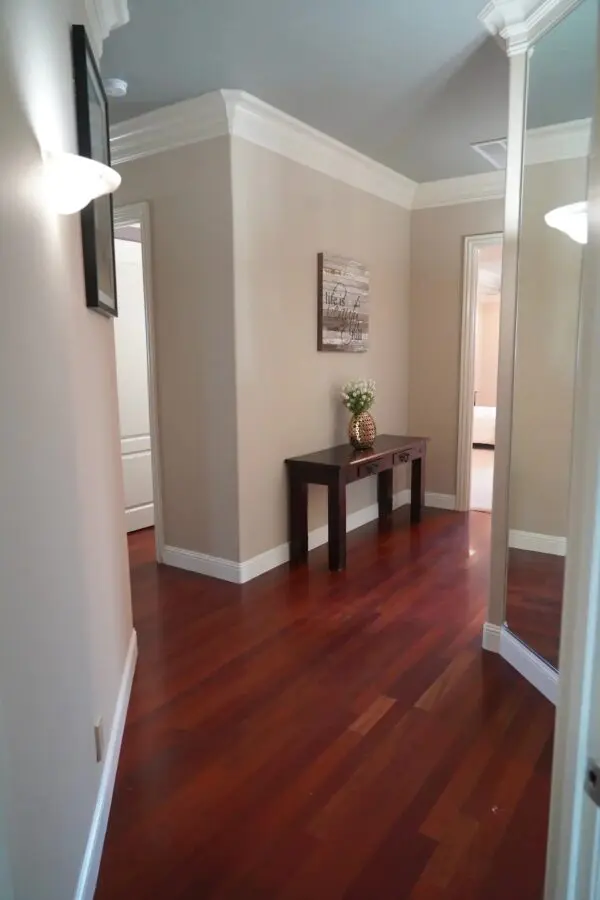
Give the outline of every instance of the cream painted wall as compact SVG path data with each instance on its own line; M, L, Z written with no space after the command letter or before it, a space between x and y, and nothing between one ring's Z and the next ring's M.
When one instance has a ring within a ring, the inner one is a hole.
M158 403L165 539L165 544L235 561L239 556L235 363L234 359L233 236L229 138L222 137L127 163L119 168L124 179L117 201L117 206L147 200L150 204L157 373L159 386Z
M240 559L246 560L287 541L285 458L346 441L348 415L339 402L339 389L348 378L373 377L378 390L374 413L380 433L407 432L408 396L409 212L239 138L232 138L232 155L235 243L236 329L240 506ZM369 351L363 355L317 352L317 252L330 251L357 258L371 269L372 306ZM376 502L375 478L348 488L348 512ZM309 528L317 527L326 521L326 489L317 487L310 491ZM397 489L404 484L404 473L398 473Z
M476 317L475 366L475 375L476 405L492 407L496 407L498 364L500 312L500 295L481 295L478 299Z
M566 535L573 399L583 248L564 235L546 226L543 215L554 207L585 199L587 188L587 159L575 159L526 167L524 175L522 226L520 243L511 464L509 506L510 529L559 536Z
M0 333L0 405L3 427L0 455L0 507L3 511L0 539L0 690L8 780L5 803L8 852L16 900L65 900L73 896L92 819L102 768L95 760L93 724L101 715L108 739L132 628L119 444L113 322L85 308L79 217L59 217L49 206L42 189L42 150L75 150L73 88L68 33L75 5L67 0L4 0L0 20L0 169L3 178L0 211L3 324Z
M409 432L430 436L426 485L428 491L454 495L456 491L459 395L463 241L465 236L503 231L504 200L493 200L413 211L411 221L411 249L409 419Z

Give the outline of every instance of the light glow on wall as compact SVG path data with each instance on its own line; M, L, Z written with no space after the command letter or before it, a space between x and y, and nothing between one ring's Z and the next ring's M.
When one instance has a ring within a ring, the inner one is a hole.
M581 244L587 244L588 238L588 205L586 201L576 203L560 207L550 211L545 216L546 225L561 231L568 235L571 239Z

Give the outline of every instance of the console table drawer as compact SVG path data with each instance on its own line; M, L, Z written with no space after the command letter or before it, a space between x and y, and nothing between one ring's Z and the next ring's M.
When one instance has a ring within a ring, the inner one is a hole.
M410 451L402 451L393 454L393 466L402 464L407 463L412 460L412 456Z
M383 457L365 462L357 466L357 473L356 477L360 479L371 475L375 475L392 467L394 463L393 462L392 455Z

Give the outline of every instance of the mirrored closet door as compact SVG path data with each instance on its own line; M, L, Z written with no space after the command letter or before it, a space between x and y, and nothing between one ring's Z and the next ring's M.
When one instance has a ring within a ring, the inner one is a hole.
M552 666L558 667L565 559L574 389L583 251L588 218L579 206L587 197L587 177L591 122L594 106L598 5L596 0L585 0L572 12L536 43L530 57L519 242L513 407L509 488L506 620L509 631Z

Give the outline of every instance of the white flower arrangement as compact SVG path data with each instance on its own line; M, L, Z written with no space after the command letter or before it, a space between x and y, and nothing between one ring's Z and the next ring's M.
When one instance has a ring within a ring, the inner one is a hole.
M344 405L351 411L353 415L357 415L370 409L374 402L375 398L375 382L372 380L357 380L348 382L343 386L341 394L341 399Z

